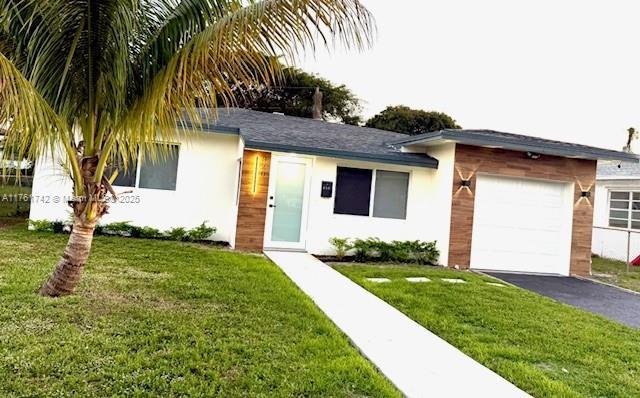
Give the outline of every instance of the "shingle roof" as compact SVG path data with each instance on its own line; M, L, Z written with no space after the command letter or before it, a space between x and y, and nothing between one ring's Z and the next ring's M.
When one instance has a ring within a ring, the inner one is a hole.
M200 110L202 119L206 120L201 128L212 131L223 131L239 134L243 137L248 148L302 153L344 158L433 168L437 168L438 160L425 154L400 152L400 149L386 145L391 141L397 141L407 135L382 130L328 122L237 108L217 109L217 114L213 115L205 110ZM191 126L187 119L186 126Z
M490 130L452 130L449 129L407 137L403 137L399 140L394 142L395 145L408 145L443 140L449 140L471 145L504 147L503 148L541 153L551 155L574 157L589 159L617 160L635 162L639 160L637 155L582 145L522 135L501 132Z
M601 180L612 179L640 179L640 164L628 162L599 162L597 169L597 179Z

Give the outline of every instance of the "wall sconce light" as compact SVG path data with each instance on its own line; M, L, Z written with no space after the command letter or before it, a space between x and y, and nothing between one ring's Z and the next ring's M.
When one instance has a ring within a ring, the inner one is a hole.
M541 155L541 154L533 152L527 152L526 154L529 159L535 160L540 159Z
M467 188L471 189L472 184L470 179L466 179L465 181L464 178L461 182L461 186Z
M256 154L253 180L252 193L255 195L257 192L258 178L260 162L260 156Z
M591 196L591 192L589 191L582 191L581 193L581 197L584 198L590 198Z

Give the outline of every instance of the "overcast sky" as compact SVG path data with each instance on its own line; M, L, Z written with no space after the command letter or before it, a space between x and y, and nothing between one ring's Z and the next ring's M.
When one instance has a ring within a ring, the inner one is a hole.
M390 105L402 104L417 108L447 112L465 128L487 128L621 150L626 140L626 129L631 126L640 127L640 1L636 0L520 0L362 0L377 20L378 34L373 48L362 53L340 50L331 54L321 52L299 64L304 69L348 86L365 102L365 116L370 116Z

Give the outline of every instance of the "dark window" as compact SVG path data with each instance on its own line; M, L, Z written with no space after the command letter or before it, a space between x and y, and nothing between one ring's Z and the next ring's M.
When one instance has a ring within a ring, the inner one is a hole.
M369 215L372 178L372 170L342 167L338 167L337 171L334 214L345 214L367 216Z
M153 161L149 159L141 164L140 173L139 187L143 188L167 190L175 190L176 186L177 172L179 152L179 146L175 145L170 145L166 154L159 154L157 159Z
M105 174L106 178L111 178L115 170L119 170L116 178L112 184L113 186L130 187L135 187L136 181L137 163L137 159L132 159L128 160L125 171L124 162L121 160L116 162L116 164L106 169Z

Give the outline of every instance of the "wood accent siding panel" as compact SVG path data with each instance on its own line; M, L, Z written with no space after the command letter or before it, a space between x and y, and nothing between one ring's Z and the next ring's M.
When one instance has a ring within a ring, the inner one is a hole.
M261 251L263 247L269 179L271 157L271 153L248 150L244 150L243 156L240 189L238 213L237 220L235 248L239 250ZM259 159L259 165L256 175L256 159Z
M476 177L477 173L489 173L495 175L573 182L575 187L570 273L577 275L588 275L591 271L591 247L593 216L593 205L595 198L596 161L545 155L536 160L527 158L526 153L501 149L486 148L457 144L455 155L451 225L450 229L449 266L458 266L462 268L469 268L470 262L475 200ZM472 189L461 188L462 179L472 179ZM591 199L581 198L582 189L591 191Z

